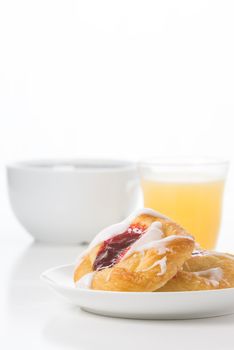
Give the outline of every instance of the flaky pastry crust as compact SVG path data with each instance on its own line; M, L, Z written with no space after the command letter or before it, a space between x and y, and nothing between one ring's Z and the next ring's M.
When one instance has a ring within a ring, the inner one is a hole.
M147 214L141 214L132 221L131 225L140 225L149 228L152 223L157 221L161 223L162 236L158 244L157 243L153 247L149 245L149 249L137 250L133 250L131 254L122 257L114 266L104 268L100 270L94 270L94 264L98 254L103 244L103 242L92 248L81 260L75 270L74 275L74 281L76 282L89 273L93 272L90 288L97 290L120 291L135 291L148 292L157 290L168 282L184 265L185 261L189 259L194 248L194 240L186 231L177 224L170 220L165 218L152 216Z
M189 291L208 290L228 288L234 288L234 255L229 254L205 251L201 251L194 254L191 258L187 260L183 266L183 269L179 272L161 288L156 291L160 292L181 291Z

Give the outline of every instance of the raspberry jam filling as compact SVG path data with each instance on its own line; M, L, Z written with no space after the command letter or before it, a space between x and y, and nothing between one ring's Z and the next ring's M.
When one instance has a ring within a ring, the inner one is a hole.
M121 259L126 253L132 244L138 240L146 230L146 226L138 225L131 225L126 231L111 238L103 242L99 250L93 265L93 270L101 270L105 268L109 268L113 266L121 260Z

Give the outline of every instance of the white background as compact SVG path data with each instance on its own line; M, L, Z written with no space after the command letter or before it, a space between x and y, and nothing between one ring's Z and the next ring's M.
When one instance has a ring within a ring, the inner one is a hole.
M0 156L1 168L0 195L1 213L12 218L6 201L4 164L13 160L37 158L94 156L137 159L144 156L171 155L208 155L221 156L234 161L233 119L234 115L234 1L200 0L196 1L100 0L73 1L69 0L20 0L0 0ZM234 201L234 174L231 166L226 190L226 207L223 223L227 222L227 232L234 248L232 209Z
M234 192L234 138L233 134L234 102L234 1L199 0L195 1L116 0L0 0L0 199L0 233L2 241L11 242L12 246L1 256L5 271L11 267L19 253L15 243L31 242L11 213L7 199L4 166L8 161L35 158L88 157L140 158L146 156L169 155L206 155L221 156L232 160L226 188L222 230L219 244L220 248L234 251L234 219L233 214ZM215 338L215 345L220 346L219 340ZM93 348L85 345L81 348Z

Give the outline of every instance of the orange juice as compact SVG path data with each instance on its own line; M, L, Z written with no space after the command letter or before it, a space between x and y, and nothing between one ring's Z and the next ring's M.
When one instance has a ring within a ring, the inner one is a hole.
M196 240L203 248L212 249L215 247L219 229L221 216L222 198L224 186L224 180L201 182L182 183L164 182L153 180L143 179L142 184L144 195L144 204L145 206L156 210L166 215L174 220L194 235Z

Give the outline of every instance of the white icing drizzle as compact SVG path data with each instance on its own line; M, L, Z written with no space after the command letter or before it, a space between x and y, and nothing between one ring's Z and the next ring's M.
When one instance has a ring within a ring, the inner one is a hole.
M158 260L155 262L149 267L145 269L137 270L138 271L143 272L148 271L155 267L159 265L160 266L160 270L161 270L158 274L157 272L157 276L160 276L166 273L167 267L167 258L166 256L162 258L163 259Z
M163 233L161 229L162 225L160 222L153 222L149 227L145 233L133 244L124 256L123 259L127 259L125 258L129 256L134 252L137 251L143 251L142 247L145 247L143 246L152 242L152 241L156 241L160 240L163 236Z
M108 273L105 280L107 282L109 282L112 272L112 269L109 269Z
M165 254L168 251L170 251L170 249L166 247L167 243L176 239L185 239L185 238L193 241L193 239L191 236L183 235L173 235L157 240L147 240L147 231L140 239L133 244L129 250L124 256L122 260L127 258L129 256L134 252L136 251L138 252L142 252L149 249L156 249L159 255ZM145 238L146 235L146 240Z
M213 268L202 271L192 272L192 274L196 276L205 278L207 284L211 284L214 287L218 287L221 280L223 276L223 270L219 267L215 268Z
M100 243L109 239L117 235L126 231L130 225L130 222L125 221L115 224L112 225L104 229L98 233L95 237L90 243L88 248L89 250L91 249Z
M219 256L224 257L229 259L234 260L234 256L230 255L231 254L222 253L214 251L202 250L196 250L198 249L194 250L192 254L193 254L191 258L194 258L198 256Z
M161 229L163 225L159 222L155 221L149 227L146 231L130 248L127 252L122 259L123 260L130 256L132 253L137 252L144 254L144 251L148 249L156 249L159 255L162 255L171 250L166 247L167 243L175 239L186 238L192 240L194 239L190 236L185 235L183 236L178 235L173 235L163 238L164 234ZM138 210L121 222L110 226L101 231L92 241L89 246L78 258L77 265L80 264L85 255L94 247L98 244L113 237L126 231L129 227L134 219L139 216L144 214L149 215L160 218L167 219L167 217L151 209L143 208L145 209ZM84 276L78 281L76 285L83 288L90 288L93 279L94 271ZM167 258L163 257L161 260L157 260L152 266L143 271L151 269L155 266L160 265L161 272L156 275L162 275L166 272L167 266ZM109 274L106 279L109 280L110 276Z
M151 215L155 217L158 217L167 219L168 218L159 213L151 209L147 208L143 208L136 211L127 217L126 219L119 223L114 224L104 229L98 233L90 243L87 249L84 250L78 257L76 261L76 266L79 266L83 259L89 252L90 250L98 244L108 239L126 231L129 227L131 223L137 216L145 214Z
M160 276L166 273L167 267L167 258L166 256L159 261L161 272L156 275Z
M80 279L76 282L76 287L79 287L85 289L90 289L91 287L92 282L93 278L95 272L91 272L85 275Z
M133 220L137 217L141 215L149 215L165 219L169 219L167 217L151 209L147 208L143 208L136 211L121 222L110 226L102 230L91 242L88 249L92 248L98 244L119 234L125 232L128 228Z

